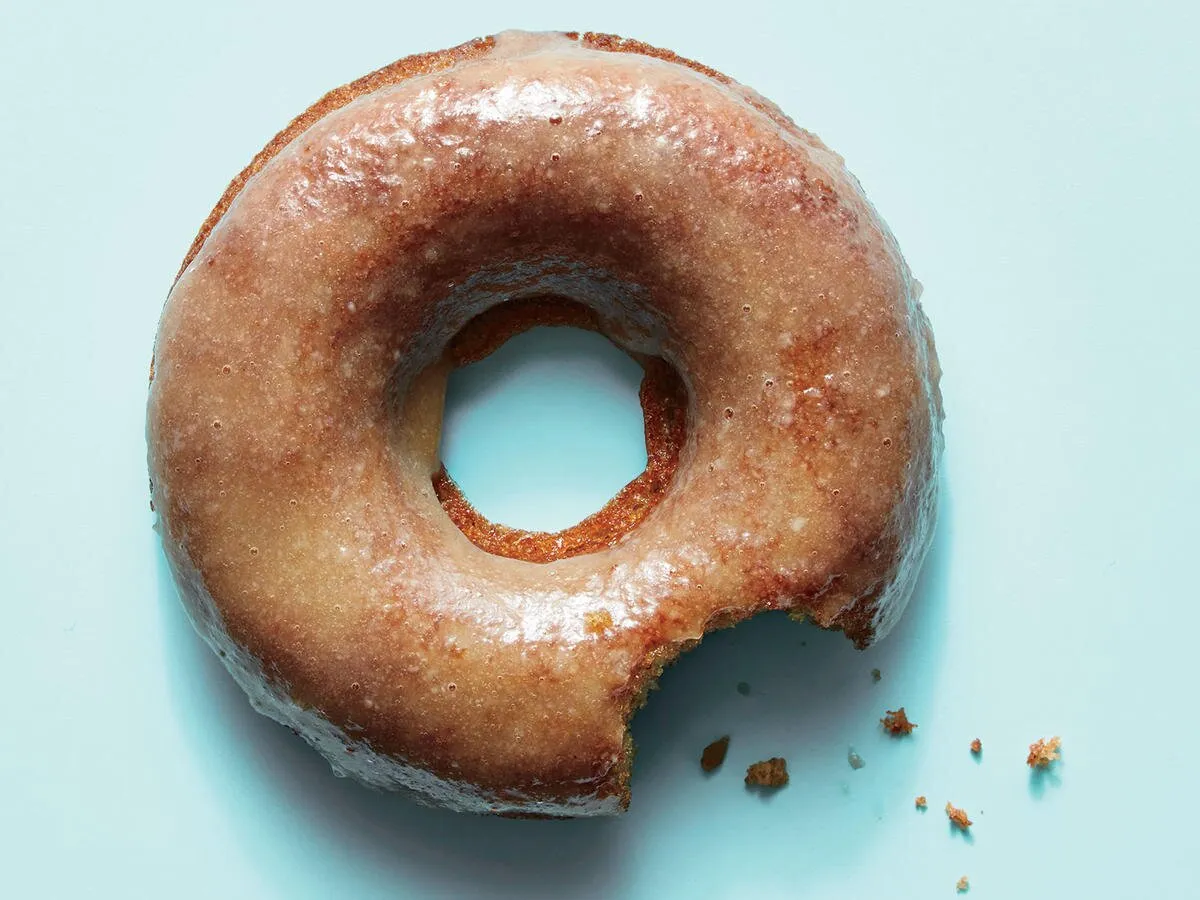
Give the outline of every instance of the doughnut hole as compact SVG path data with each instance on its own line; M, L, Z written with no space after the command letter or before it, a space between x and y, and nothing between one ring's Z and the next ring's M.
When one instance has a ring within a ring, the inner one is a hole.
M638 363L601 335L576 328L542 326L515 336L485 359L454 370L448 379L440 454L447 473L479 513L498 524L533 531L563 531L595 513L644 470L647 462L642 411L637 394L643 373Z
M617 542L651 511L671 483L684 437L687 393L675 369L657 357L635 358L599 333L590 311L568 301L543 300L505 305L473 320L452 342L447 356L455 367L448 378L439 447L441 466L433 479L435 494L452 521L474 544L493 554L537 563L598 551Z

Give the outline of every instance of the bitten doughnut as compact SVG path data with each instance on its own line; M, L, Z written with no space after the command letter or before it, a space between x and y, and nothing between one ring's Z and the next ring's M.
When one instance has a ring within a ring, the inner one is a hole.
M233 182L197 236L166 302L155 345L148 410L149 470L163 544L189 615L261 712L295 729L345 775L455 809L538 816L614 814L628 805L632 750L626 723L663 667L707 632L769 609L802 614L864 646L887 632L906 603L933 532L941 416L936 353L914 282L891 235L837 155L766 100L714 70L638 42L600 34L504 34L398 62L326 95L274 139ZM447 371L541 321L595 328L644 364L648 471L595 516L559 535L520 532L479 517L440 469L437 449Z

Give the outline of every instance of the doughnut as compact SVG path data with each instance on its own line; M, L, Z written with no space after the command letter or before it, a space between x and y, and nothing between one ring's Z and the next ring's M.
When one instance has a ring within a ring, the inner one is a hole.
M327 759L337 774L457 810L543 818L617 814L628 806L633 748L627 724L667 664L710 632L772 609L808 618L864 647L889 631L906 605L934 529L942 414L933 337L898 245L838 156L761 96L713 69L637 41L594 33L502 34L431 54L408 57L327 94L280 133L231 184L197 235L167 298L153 349L147 423L151 499L167 560L189 617L260 712L294 729ZM448 372L537 324L593 328L643 364L648 469L599 512L563 533L524 532L481 517L440 467L437 448Z

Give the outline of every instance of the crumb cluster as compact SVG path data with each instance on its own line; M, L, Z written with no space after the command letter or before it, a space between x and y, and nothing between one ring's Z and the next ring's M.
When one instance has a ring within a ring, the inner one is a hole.
M751 764L746 770L745 782L747 786L776 790L789 782L786 760L779 756ZM1061 758L1061 737L1054 736L1037 740L1029 746L1027 764L1034 769L1046 769ZM894 737L910 735L917 725L908 718L905 707L887 711L880 723L885 732ZM724 761L730 740L727 734L704 748L700 765L707 773L719 767ZM944 810L953 828L966 835L974 824L964 809L947 802ZM848 764L855 770L862 768L866 762L851 746L847 753ZM983 752L982 740L976 736L969 744L970 753L978 760ZM970 879L964 874L955 883L957 893L964 894L970 891ZM923 812L929 808L926 795L918 795L913 799L916 811ZM739 693L748 693L749 686L740 681L738 687ZM870 673L877 683L881 677L879 670L874 668Z
M789 780L785 758L775 757L766 760L754 763L747 768L745 782L748 786L768 788L778 788L787 784Z
M894 736L910 735L917 725L909 720L904 707L894 710L888 710L880 722L885 731Z
M1052 763L1060 759L1061 755L1061 737L1056 736L1046 739L1039 739L1030 745L1026 762L1031 768L1040 769L1048 768Z
M959 808L948 802L945 807L946 814L950 821L954 825L960 830L965 832L972 826L973 822L969 818L965 810Z

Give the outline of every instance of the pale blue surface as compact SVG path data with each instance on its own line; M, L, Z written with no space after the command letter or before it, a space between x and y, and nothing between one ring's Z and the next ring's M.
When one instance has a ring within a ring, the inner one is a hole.
M950 898L958 875L972 876L972 898L1195 896L1196 725L1196 511L1200 506L1197 345L1197 17L1191 4L963 3L688 4L680 12L619 0L584 10L557 3L239 7L229 3L57 10L42 4L7 5L0 17L0 82L8 89L0 119L0 472L0 593L6 618L0 660L0 897L815 897ZM254 713L183 619L150 530L142 433L147 362L160 303L193 233L228 180L278 128L325 90L399 56L507 27L595 27L632 34L705 61L755 86L843 153L894 230L925 290L946 374L946 493L935 547L914 606L892 638L865 654L815 630L767 619L713 637L670 672L638 721L634 805L624 820L577 823L498 822L423 810L334 779L298 739ZM741 790L744 764L777 752L790 758L792 786L765 802ZM1056 778L1032 782L1022 760L1030 739L1062 733L1067 757ZM699 747L724 731L735 736L725 768L708 780L695 770ZM885 742L874 720L903 703L921 727L904 743ZM950 834L940 807L949 799L977 814L973 842ZM845 763L850 744L867 760L857 773ZM987 748L980 764L966 750L977 734ZM914 793L930 796L927 815L912 811Z
M448 471L479 512L497 523L534 530L558 530L570 527L597 510L647 466L642 409L637 395L643 372L640 365L601 335L571 328L537 328L513 338L486 359L450 373L440 455Z

